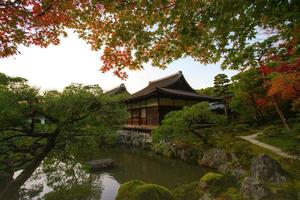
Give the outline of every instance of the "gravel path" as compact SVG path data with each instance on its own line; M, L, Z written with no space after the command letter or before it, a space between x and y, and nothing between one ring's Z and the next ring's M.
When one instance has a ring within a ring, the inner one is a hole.
M274 153L283 157L286 158L299 159L295 156L293 156L285 152L281 149L277 147L261 142L257 140L256 141L256 137L260 134L262 133L257 133L255 134L254 134L246 136L239 136L239 137L256 145L262 147L271 151Z

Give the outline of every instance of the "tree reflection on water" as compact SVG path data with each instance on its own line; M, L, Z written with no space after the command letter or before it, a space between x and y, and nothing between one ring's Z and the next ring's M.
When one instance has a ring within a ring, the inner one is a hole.
M33 174L19 190L9 190L9 197L4 200L31 199L61 200L82 199L114 200L120 184L130 180L137 179L147 182L162 185L171 189L183 184L198 180L205 171L201 168L195 165L191 165L178 160L169 159L151 154L151 152L145 152L139 149L131 149L117 147L113 149L109 148L96 149L92 148L88 152L78 151L71 151L75 154L67 157L60 154L53 153L46 159L42 163L38 168L36 168ZM89 173L84 163L89 160L96 159L109 158L116 160L116 166L114 169L101 171L97 173ZM14 177L10 177L12 182ZM16 172L15 177L18 175Z

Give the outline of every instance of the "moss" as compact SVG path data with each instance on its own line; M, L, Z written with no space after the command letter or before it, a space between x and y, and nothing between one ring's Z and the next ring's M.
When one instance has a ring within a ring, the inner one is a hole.
M286 183L277 185L279 184L269 185L269 186L272 192L274 197L277 197L274 199L299 199L300 195L300 181L293 181Z
M225 199L236 200L240 200L241 198L239 190L237 190L237 189L233 187L229 187L225 192L218 196L219 199Z
M173 190L173 193L175 197L179 200L198 200L203 196L203 192L199 189L199 182L191 182L193 183L185 184Z
M225 177L221 174L209 172L205 174L201 179L201 181L204 181L208 183L215 180L220 180L224 178Z
M175 200L175 198L172 194L168 189L158 185L154 184L148 184L141 181L135 180L122 184L120 188L117 195L116 200Z
M200 187L203 191L208 192L213 195L216 196L217 196L225 192L228 188L233 187L235 188L238 187L238 181L236 178L236 177L229 175L224 175L210 172L206 174L200 179Z

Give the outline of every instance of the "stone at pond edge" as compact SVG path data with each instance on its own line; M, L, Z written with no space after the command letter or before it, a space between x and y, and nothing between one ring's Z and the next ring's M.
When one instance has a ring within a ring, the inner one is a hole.
M172 194L168 189L158 185L154 184L148 184L141 181L135 180L122 184L120 187L117 195L116 200L176 200L174 196Z
M235 153L231 152L232 153L226 153L224 150L216 148L212 148L205 152L201 160L198 161L198 164L202 166L213 168L224 174L229 174L233 175L237 177L241 177L245 175L247 173L239 163L239 161Z
M109 159L104 159L96 160L88 161L87 164L93 172L94 171L98 171L104 169L109 169L115 167L115 163L114 160L107 158Z
M225 151L221 149L213 148L205 152L202 158L199 162L199 165L213 168L217 169L218 168L222 165L228 162L227 155Z

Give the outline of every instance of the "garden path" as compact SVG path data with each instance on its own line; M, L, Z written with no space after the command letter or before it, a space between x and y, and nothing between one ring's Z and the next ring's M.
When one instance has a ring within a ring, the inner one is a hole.
M255 139L259 134L263 134L261 132L250 135L244 136L238 136L241 138L249 142L261 147L269 150L276 154L285 158L298 159L297 157L289 154L285 152L281 149L277 147L261 142Z

